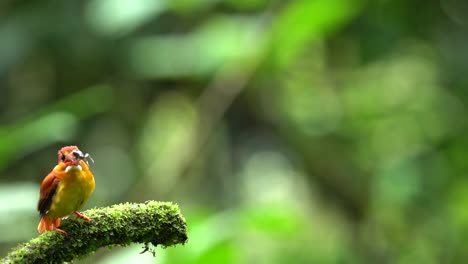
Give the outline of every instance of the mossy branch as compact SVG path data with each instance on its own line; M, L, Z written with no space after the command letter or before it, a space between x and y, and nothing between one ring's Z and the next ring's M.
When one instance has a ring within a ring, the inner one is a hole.
M161 202L149 201L141 204L131 203L121 204L103 208L97 208L88 210L82 213L91 218L90 222L79 219L67 219L63 221L60 227L67 232L67 235L54 231L45 233L25 243L21 244L7 255L0 263L61 263L84 257L102 247L117 245L125 246L134 243L145 243L146 249L150 243L155 246L160 245L164 247L185 243L187 239L186 222L179 210L178 206L168 202Z

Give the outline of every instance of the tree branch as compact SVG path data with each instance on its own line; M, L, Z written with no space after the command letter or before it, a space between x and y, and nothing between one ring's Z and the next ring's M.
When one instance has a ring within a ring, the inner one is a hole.
M168 202L148 201L140 204L129 203L114 205L110 207L98 208L88 210L82 213L91 218L90 222L79 219L67 219L62 222L60 228L66 231L67 235L54 231L46 232L38 237L20 245L9 253L0 263L61 263L84 257L102 247L114 245L126 246L132 243L144 243L147 251L149 243L166 247L178 244L185 244L187 238L186 222L179 210L178 206Z

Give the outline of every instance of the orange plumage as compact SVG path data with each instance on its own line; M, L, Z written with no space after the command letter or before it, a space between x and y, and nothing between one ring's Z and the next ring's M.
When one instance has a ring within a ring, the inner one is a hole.
M44 179L40 187L40 195L37 207L41 217L37 230L41 233L46 231L55 230L63 233L67 233L59 228L60 224L60 218L75 212L78 217L89 221L89 218L83 215L78 212L88 199L94 190L95 186L94 177L89 168L87 159L92 159L88 153L84 154L75 146L67 146L62 148L58 152L58 163L54 168Z

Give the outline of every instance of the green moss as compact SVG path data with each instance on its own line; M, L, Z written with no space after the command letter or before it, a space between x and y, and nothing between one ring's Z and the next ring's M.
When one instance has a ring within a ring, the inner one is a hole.
M93 208L82 213L91 218L90 222L79 219L67 219L62 222L61 228L66 231L67 235L56 232L47 232L13 249L0 263L61 263L84 257L102 247L111 247L115 245L125 246L134 243L145 243L145 249L151 243L155 247L159 245L166 247L178 244L185 244L187 238L186 223L176 204L165 202L148 201L140 204L126 203L103 208Z

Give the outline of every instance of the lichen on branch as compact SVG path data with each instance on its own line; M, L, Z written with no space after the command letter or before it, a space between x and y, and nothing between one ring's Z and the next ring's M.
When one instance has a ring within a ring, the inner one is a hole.
M21 244L11 251L0 263L63 263L84 257L102 247L117 245L124 246L134 243L145 243L145 248L151 243L154 247L159 245L166 247L178 244L185 244L187 237L186 223L177 205L167 202L148 201L144 203L125 203L103 208L93 208L82 213L91 218L90 222L79 219L64 219L60 228L66 231L67 235L55 231L47 232L25 243Z

